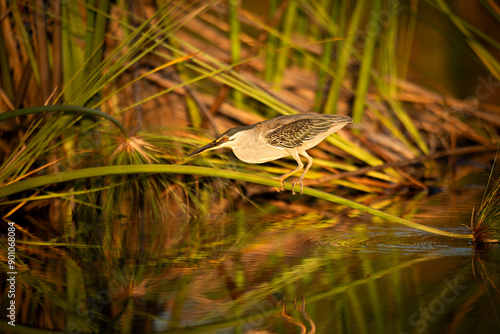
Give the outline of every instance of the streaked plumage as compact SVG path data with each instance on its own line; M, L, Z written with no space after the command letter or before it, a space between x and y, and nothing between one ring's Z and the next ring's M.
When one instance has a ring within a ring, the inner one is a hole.
M327 133L330 128L338 123L338 117L332 117L329 115L310 115L316 117L304 117L304 115L299 119L293 120L295 119L285 116L281 116L276 119L276 128L265 135L268 144L275 147L292 149L298 147L314 139L322 134ZM284 117L283 122L282 123L280 117Z
M305 151L317 145L328 136L339 130L352 121L350 117L337 115L309 114L298 114L281 116L251 125L233 128L227 131L215 140L191 153L189 156L193 156L209 150L225 147L231 147L235 155L241 160L248 163L262 163L282 158L291 155L297 161L298 165L296 169L277 178L281 183L281 190L285 190L283 183L286 178L304 167L299 155L304 156L308 161L306 168L297 181L292 184L292 194L296 183L300 184L302 193L303 184L302 180L314 161Z

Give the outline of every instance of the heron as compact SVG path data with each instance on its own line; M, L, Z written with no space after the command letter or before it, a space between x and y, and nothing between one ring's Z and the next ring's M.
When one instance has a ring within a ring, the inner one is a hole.
M281 187L278 191L284 191L284 180L293 174L303 169L304 165L299 156L305 157L308 162L300 177L292 185L292 194L296 194L294 189L297 182L300 186L300 194L303 194L303 179L313 164L313 159L306 151L316 146L327 137L353 121L349 116L307 113L279 116L272 119L245 126L241 126L229 129L213 141L189 154L188 157L192 157L207 151L227 147L231 148L237 158L245 163L259 164L290 156L294 158L299 166L295 169L278 177L271 177L280 181Z

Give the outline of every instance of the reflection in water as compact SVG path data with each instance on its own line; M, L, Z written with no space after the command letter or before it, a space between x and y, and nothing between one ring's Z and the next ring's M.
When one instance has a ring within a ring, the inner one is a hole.
M235 217L186 221L170 220L167 225L143 222L139 225L120 224L110 227L103 223L84 224L71 235L58 236L57 232L47 232L50 244L18 231L18 272L16 290L17 320L15 330L33 327L76 333L142 333L153 332L176 333L336 333L491 333L499 330L500 293L498 289L500 253L498 245L474 252L467 241L446 239L384 222L352 212L336 213L340 208L317 207L313 212L297 214L276 214L270 205L257 215L249 215L254 209L238 212ZM468 207L446 213L450 199L441 194L430 197L419 197L414 201L395 201L384 209L425 224L459 232L467 232L460 224L469 222ZM1 282L4 295L8 288L6 274L2 274ZM9 330L3 311L0 331ZM7 307L2 299L2 310Z
M299 311L310 326L310 330L306 331L306 324L295 319L286 313L286 302L283 302L283 308L281 316L290 323L297 325L300 329L302 334L312 334L316 333L316 327L313 321L307 312L305 308L305 299L302 295L302 305L298 307L295 298L293 302L294 309Z

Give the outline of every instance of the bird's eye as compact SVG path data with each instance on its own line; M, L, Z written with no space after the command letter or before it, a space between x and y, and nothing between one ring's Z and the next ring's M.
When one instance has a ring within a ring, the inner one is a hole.
M229 140L228 136L222 136L224 137L219 137L221 138L217 139L217 142L222 143L224 143L228 141Z

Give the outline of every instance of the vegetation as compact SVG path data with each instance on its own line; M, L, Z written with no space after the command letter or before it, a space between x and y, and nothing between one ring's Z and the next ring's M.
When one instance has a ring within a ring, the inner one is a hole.
M292 194L274 195L276 182L269 178L292 169L296 161L285 159L262 165L248 165L224 153L187 159L187 154L229 127L250 124L283 114L312 111L350 115L355 124L330 137L310 152L316 161L305 182L304 196L293 197L293 202L320 203L325 200L344 205L328 209L329 214L351 208L429 232L469 239L477 243L498 241L498 182L475 215L471 233L443 231L417 224L385 211L380 195L406 193L411 198L450 186L471 171L456 164L459 156L475 154L488 163L498 148L499 109L483 93L471 99L457 98L443 90L415 85L410 76L417 22L428 19L419 11L431 9L457 31L450 39L485 70L482 82L500 82L499 41L459 16L447 1L350 1L268 0L263 8L249 8L245 2L225 1L40 1L0 0L0 81L0 207L4 220L28 219L30 223L17 225L22 234L20 267L28 271L39 258L48 263L65 263L64 284L49 280L36 281L45 271L31 271L25 281L43 296L57 295L55 286L64 285L67 299L49 298L36 300L37 307L45 302L55 309L76 310L85 296L84 289L93 278L86 270L97 260L110 264L99 279L101 284L116 280L110 312L122 332L133 332L134 296L140 296L146 283L165 289L162 279L177 267L188 268L213 257L220 263L234 249L244 249L241 239L254 237L262 232L244 229L241 216L242 201L270 210L258 198L272 199L288 205ZM64 321L32 320L37 326L62 330L71 322L83 332L99 332L112 320L102 317L89 325L70 312ZM245 299L239 311L237 301L226 306L235 320L251 306L251 299L273 290L263 284ZM237 216L238 235L227 233L227 224L215 225L209 220L228 212ZM481 9L498 24L500 13L491 1L482 1ZM288 268L279 282L295 276L297 268ZM317 258L317 264L329 263L334 253ZM359 285L370 282L368 276L358 279ZM180 319L174 313L172 322L180 326ZM133 265L131 257L148 265ZM182 306L182 296L176 296L175 303ZM228 251L216 253L221 245ZM368 267L372 260L361 258Z
M480 206L477 212L471 215L471 225L468 229L472 232L473 238L473 242L476 244L482 244L490 242L499 242L497 238L499 234L498 230L500 229L500 208L498 204L500 203L500 179L493 179L491 174L490 177L489 182L486 189Z
M86 3L37 3L34 7L18 2L1 2L5 13L2 46L3 109L45 105L62 104L97 108L123 121L131 135L115 133L108 122L55 112L39 117L27 109L24 117L5 123L0 184L8 185L38 174L49 174L92 167L131 164L194 164L270 175L286 171L295 162L281 161L261 166L249 166L224 157L185 159L186 153L205 141L190 129L210 128L216 131L238 124L248 124L278 115L313 110L318 112L348 114L351 105L354 122L352 132L342 131L313 152L318 168L310 173L310 183L329 192L339 185L366 193L377 193L404 188L426 189L434 185L425 179L442 179L434 161L436 153L453 157L466 144L471 152L490 151L496 147L490 133L500 122L493 106L477 101L463 101L433 93L404 81L407 72L418 8L375 1L369 5L363 1L325 4L295 0L269 4L269 18L262 19L237 3L224 5L217 2L166 2L134 9L123 3L111 6L105 1ZM191 214L208 210L199 206L200 191L211 197L238 198L217 181L203 180L204 186L214 182L220 186L198 187L198 178L178 175L156 175L131 182L117 176L105 181L94 179L66 185L70 191L50 192L49 199L61 198L64 206L80 208L99 211L106 217L125 214L118 206L150 188L175 200L175 204L164 205L164 198L148 198L149 209L158 214L189 207ZM497 48L496 42L454 15L444 1L433 5L449 16L466 38L473 51L498 81L498 62L483 45L483 40ZM15 201L34 200L38 198L28 194ZM104 206L100 204L104 197L110 201ZM156 123L172 130L157 129ZM335 161L328 152L340 156ZM421 165L416 169L413 158Z

